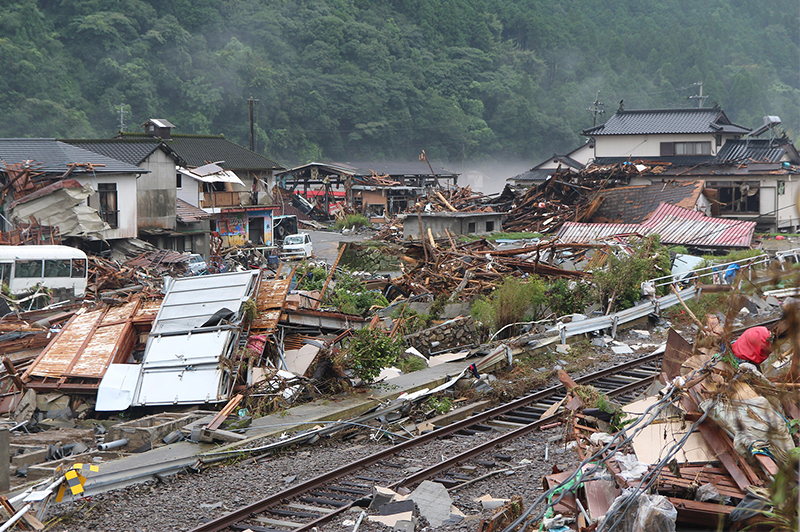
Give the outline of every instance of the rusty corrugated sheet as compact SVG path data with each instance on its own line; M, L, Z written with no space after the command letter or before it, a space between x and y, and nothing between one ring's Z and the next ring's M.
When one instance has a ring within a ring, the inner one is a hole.
M135 316L139 307L139 301L135 300L113 308L106 307L76 315L50 343L23 376L59 378L73 377L101 379L110 363L116 358L123 345L132 343L130 335L136 333L130 325L131 319Z
M755 230L756 222L709 217L700 212L686 209L662 202L658 208L642 226L647 228L648 232L660 234L662 242L672 244L686 244L698 246L723 247L749 247Z
M590 224L570 222L565 223L556 235L561 242L583 243L619 235L636 234L644 235L659 234L663 244L709 247L750 247L756 222L709 217L700 212L682 208L662 202L648 220L641 224Z
M287 295L292 279L291 276L285 279L261 279L256 300L258 311L258 317L251 322L251 331L261 334L269 334L274 332L280 319L281 312L285 305Z

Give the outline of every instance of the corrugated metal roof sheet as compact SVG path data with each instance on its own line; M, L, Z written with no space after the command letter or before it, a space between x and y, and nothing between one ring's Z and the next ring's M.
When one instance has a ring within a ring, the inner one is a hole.
M642 235L659 234L662 243L673 245L687 245L703 247L747 247L751 244L756 222L709 217L699 212L686 209L662 202L648 220L641 224L590 224L570 222L565 223L557 234L557 238L563 242L582 243L623 234L638 234Z
M717 133L723 131L742 134L749 133L750 129L732 124L722 110L715 108L686 108L678 109L619 110L612 115L606 123L583 131L584 135L594 136L611 135L679 134Z

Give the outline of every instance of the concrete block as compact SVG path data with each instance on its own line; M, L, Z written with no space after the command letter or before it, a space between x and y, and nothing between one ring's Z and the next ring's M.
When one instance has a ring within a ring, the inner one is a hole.
M105 441L113 441L121 439L128 439L128 448L135 449L148 444L156 444L170 433L208 415L208 412L195 411L187 413L166 413L151 415L135 420L114 425L109 430Z
M409 499L413 500L419 509L421 516L428 520L432 527L438 527L450 517L450 509L452 501L446 488L441 484L425 480L409 495Z

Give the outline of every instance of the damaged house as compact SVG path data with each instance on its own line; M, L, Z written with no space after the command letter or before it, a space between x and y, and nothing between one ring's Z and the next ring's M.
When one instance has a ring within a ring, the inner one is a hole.
M142 125L145 133L121 133L114 139L70 139L63 142L138 166L150 171L138 180L139 237L160 248L207 255L210 247L209 232L217 230L218 221L225 219L229 210L250 214L236 216L263 228L268 223L264 218L265 207L273 203L269 191L272 185L274 172L283 168L273 161L227 140L221 135L185 135L173 133L174 125L163 119L150 119Z
M373 222L385 222L388 218L411 208L430 186L456 186L459 174L445 168L431 166L425 161L408 163L365 162L349 163L310 163L289 169L276 175L276 179L280 187L295 195L303 196L300 202L310 206L304 213L309 214L314 207L308 200L316 201L318 215L322 218L328 218L340 208L342 201L353 207L354 211L365 215Z
M93 240L110 240L137 237L138 206L135 202L123 201L137 194L137 179L148 172L144 168L52 139L0 139L0 158L3 162L2 178L6 186L3 193L5 201L4 211L6 230L10 230L9 222L16 225L31 223L57 227L63 237L72 237Z
M632 185L690 181L703 181L704 192L711 204L711 215L753 222L763 231L796 230L800 220L795 204L797 194L800 157L792 142L784 136L775 135L781 119L774 116L765 116L763 126L753 130L732 123L720 108L704 108L625 110L621 108L604 124L582 131L593 140L593 158L587 168L600 168L617 164L639 164L647 168ZM767 133L770 138L757 138Z

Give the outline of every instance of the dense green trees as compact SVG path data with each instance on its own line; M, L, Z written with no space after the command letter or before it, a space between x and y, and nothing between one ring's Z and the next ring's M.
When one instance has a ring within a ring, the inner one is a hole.
M0 13L0 107L2 136L111 136L118 130L118 105L125 104L129 131L151 117L168 118L183 133L221 133L246 146L249 141L247 98L258 98L257 150L286 164L310 160L411 159L424 149L439 162L515 157L537 160L554 152L566 152L581 143L580 131L593 125L587 110L599 89L609 115L624 98L626 108L689 106L700 81L708 104L719 103L735 123L756 128L765 114L781 115L785 130L795 139L800 131L800 10L794 0L763 2L716 0L689 3L679 0L621 0L608 4L576 0L281 0L63 0L59 2L8 1Z

